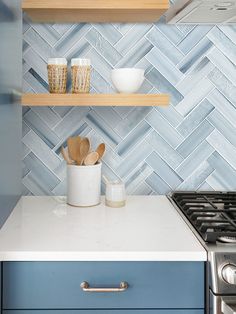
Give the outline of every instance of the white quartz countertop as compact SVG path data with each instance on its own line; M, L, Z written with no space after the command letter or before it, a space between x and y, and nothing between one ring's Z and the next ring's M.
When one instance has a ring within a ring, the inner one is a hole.
M0 260L5 261L206 261L206 252L192 232L165 196L129 196L125 208L110 208L105 206L103 199L100 206L85 208L79 208L68 206L62 197L36 197L28 196L21 199L0 231Z

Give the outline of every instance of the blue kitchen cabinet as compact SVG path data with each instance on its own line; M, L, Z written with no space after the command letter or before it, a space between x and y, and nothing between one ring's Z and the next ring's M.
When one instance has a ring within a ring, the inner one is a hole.
M149 314L159 313L160 314L175 314L180 313L175 309L182 309L182 314L186 308L186 313L197 314L201 314L204 307L204 263L200 262L3 262L3 298L2 302L4 310L40 310L44 309L51 310L70 310L79 309L93 310L128 309L121 313L143 313L139 311L128 312L128 310L145 309L156 309ZM82 281L87 281L93 287L117 287L121 281L126 281L129 286L127 290L123 292L112 292L107 293L85 292L81 289L80 285ZM166 312L161 309L173 309L173 311ZM16 314L18 311L9 313Z

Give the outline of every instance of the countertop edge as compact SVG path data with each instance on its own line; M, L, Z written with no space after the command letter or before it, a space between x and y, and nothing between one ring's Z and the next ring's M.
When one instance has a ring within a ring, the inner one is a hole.
M76 261L80 262L85 261L95 261L93 262L105 261L134 262L134 261L138 262L167 261L199 262L203 262L207 261L207 252L203 250L198 252L136 252L129 253L131 252L92 252L50 252L16 252L18 251L10 252L0 252L0 261L6 262L7 261L72 261Z

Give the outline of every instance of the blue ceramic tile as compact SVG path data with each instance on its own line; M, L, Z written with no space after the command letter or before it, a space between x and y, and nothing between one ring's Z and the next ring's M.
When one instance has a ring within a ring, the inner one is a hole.
M205 141L203 141L188 157L184 160L176 170L176 171L181 178L186 179L191 175L198 166L198 165L203 163L214 152L214 148Z
M114 65L121 59L121 54L114 48L112 44L111 44L98 32L94 29L91 29L86 35L85 37L88 42L111 64Z
M155 48L153 48L149 53L147 53L146 58L168 81L173 85L177 84L181 79L183 75L178 69L174 67L174 65L159 49Z
M226 161L219 153L216 152L209 157L211 158L208 158L208 162L215 170L213 174L215 174L214 178L218 178L219 179L215 181L220 181L221 186L228 190L235 190L236 188L236 170L229 165Z
M232 84L236 85L236 74L235 76L236 70L236 66L222 53L219 49L215 48L208 54L208 59L223 73L225 73L225 76L230 80Z
M174 25L170 25L166 24L165 18L163 16L157 24L156 22L156 27L174 44L176 45L180 43L182 39L186 38L185 37L184 33L177 27Z
M116 43L115 47L120 54L124 56L133 46L138 43L152 26L151 24L144 24L138 23L133 27L123 36L121 40L120 40Z
M135 67L133 66L146 70L147 68L147 66L142 66L141 64L138 66L134 66L138 63L143 60L144 60L144 58L147 54L153 47L153 45L148 41L144 38L143 37L135 46L129 50L125 56L117 63L115 67L117 68L126 67ZM148 66L150 66L150 64L151 63L147 62Z
M236 26L220 25L214 27L201 25L166 25L164 16L155 24L44 24L32 23L25 14L23 32L24 36L23 47L23 91L30 93L48 93L47 62L48 56L66 57L70 65L70 58L90 58L92 65L90 93L115 93L110 74L113 68L126 67L141 68L145 70L145 80L138 93L165 93L170 95L170 106L156 107L93 107L92 103L90 107L23 107L23 134L22 143L23 167L22 192L27 195L66 195L66 165L60 153L61 145L67 147L67 137L80 135L89 137L94 150L100 142L106 142L106 153L103 159L103 174L113 180L124 179L129 194L165 194L173 190L213 190L222 189L235 190L236 166L236 78L235 74L236 52ZM67 86L69 93L71 88L71 78L69 74ZM102 187L103 194L105 187L103 182Z
M130 134L117 146L116 151L119 156L126 156L132 148L138 144L143 138L147 136L147 135L151 130L151 128L149 124L144 121L142 121Z
M141 182L137 187L136 185L136 189L132 190L132 194L135 195L150 195L154 192L153 191L150 186L147 185L146 182Z
M42 196L46 195L50 195L52 194L50 190L44 185L45 186L40 186L36 177L35 178L33 173L29 173L28 175L22 178L22 182L25 189L28 189L26 190L26 194L27 196L29 192L30 193L33 195Z
M31 28L37 32L44 40L52 46L54 46L60 38L61 37L59 33L54 29L53 28L51 25L47 24L43 24L31 23Z
M184 55L172 42L167 39L167 37L162 34L163 33L159 31L157 27L153 27L150 32L147 33L146 38L155 46L172 62L176 65L177 64L183 59Z
M96 130L98 130L104 139L113 147L119 143L120 139L119 135L110 127L107 124L105 129L105 126L104 128L105 123L105 119L104 121L100 116L98 116L96 112L92 112L88 114L85 120L86 121Z
M197 189L199 191L214 191L213 187L209 184L206 182L202 182L204 183L200 185ZM210 177L209 176L207 180L213 175L211 174ZM222 189L216 189L220 191ZM213 173L214 175L214 172Z
M31 171L31 175L36 179L39 186L48 189L52 190L53 189L59 184L60 180L57 178L55 176L33 153L32 152L24 158L24 163L27 168Z
M195 109L191 111L189 115L187 115L183 122L177 127L177 129L180 133L182 135L185 137L189 135L200 123L205 120L214 108L214 106L206 99L204 99Z
M236 116L236 112L235 108L232 103L230 103L228 99L222 95L219 91L215 89L211 94L207 96L207 98L215 107L221 114L223 116L233 125L235 126Z
M24 122L46 143L51 149L58 143L60 139L58 137L40 117L31 110L24 115Z
M159 194L163 195L168 194L171 190L170 186L167 185L165 181L164 181L154 172L145 180L147 184L151 187L155 194Z
M212 26L210 25L198 25L178 44L178 48L185 54L189 53L196 44L202 39L203 39L206 34L211 30Z
M111 80L111 74L112 66L107 62L105 58L100 55L95 49L91 49L87 54L86 57L90 59L92 64L93 64L93 68L92 71L93 71L94 68L103 78L106 82ZM92 83L94 86L95 82L95 79L92 72ZM99 92L99 89L98 90Z
M186 73L193 68L203 59L213 46L212 42L206 37L204 39L199 42L193 50L186 55L187 56L183 58L178 65L178 69L179 68L181 72Z
M52 129L60 122L62 121L62 120L58 114L52 109L54 108L48 107L36 107L32 108L32 111L36 113L41 119L42 120Z
M141 185L144 181L153 171L154 170L147 165L149 164L144 163L142 166L129 177L125 180L126 192L129 194L133 194L133 193L137 188L137 187ZM147 186L146 187L147 189Z
M168 184L172 189L176 189L182 182L183 181L176 173L162 158L160 158L156 152L153 152L146 160L146 161L149 166L153 168L154 172Z
M188 115L203 99L214 89L214 85L211 82L211 81L206 78L200 81L186 96L176 107L177 111L184 116Z
M155 107L155 111L156 110L161 113L161 114L173 127L177 127L183 120L183 118L176 110L172 105L167 106L169 107L163 107L159 106Z
M206 139L212 147L214 147L217 152L235 169L236 169L236 157L235 159L236 153L236 147L231 144L223 135L216 130L214 130Z
M50 169L53 171L54 170L59 166L60 162L61 162L59 157L48 147L46 143L42 140L32 131L30 131L24 136L22 140L23 142L36 156L42 162Z
M236 29L235 25L231 24L233 25L218 25L218 27L226 36L227 37L235 44L236 44Z
M209 73L208 77L211 81L226 98L230 100L236 107L236 86L232 84L222 72L221 72L216 68L211 72Z
M76 44L76 43L81 37L87 33L87 31L92 27L88 24L84 24L82 23L80 24L79 24L72 26L68 32L61 37L60 38L54 47L55 47L55 50L63 56L72 46Z
M178 131L177 131L169 124L167 120L162 117L160 113L156 111L152 111L146 118L146 121L169 143L173 148L177 146L182 142L183 138Z
M122 37L122 35L119 31L113 24L103 23L96 23L98 24L93 24L93 25L98 32L102 34L106 39L108 41L113 45L119 41Z
M174 169L178 167L183 160L183 157L164 140L157 132L153 131L152 132L152 133L147 136L146 141L152 146L154 151L156 151L167 164Z
M68 62L69 65L71 60L73 58L87 58L87 52L88 54L91 49L91 47L90 45L84 37L83 37L77 41L64 55Z
M47 66L45 61L31 48L25 52L23 56L25 63L26 61L28 65L29 63L30 68L32 68L37 72L39 76L47 82L48 81Z
M54 130L59 137L63 137L70 136L70 134L74 132L84 123L83 120L89 112L89 107L73 107L64 117L64 118L54 129Z
M188 75L184 77L184 79L179 82L176 86L176 87L181 93L181 94L185 96L192 91L199 82L203 79L214 69L214 65L205 57L199 63L195 63L195 67L191 68L188 73Z
M208 136L213 132L214 128L209 122L205 121L203 121L192 133L187 136L177 148L177 152L182 156L185 158L187 158L189 154L191 154L207 137Z
M232 125L228 120L224 118L219 111L215 110L208 116L207 120L222 134L223 134L226 139L235 147L236 147L236 124L234 124Z
M94 112L95 110L97 114L106 121L108 125L109 125L113 128L114 128L121 123L122 119L119 115L114 109L113 107L107 107L100 106L102 107L94 107Z
M60 36L59 37L63 36L64 34L70 30L73 26L73 24L65 23L67 24L60 23L57 23L50 25L54 31L55 29L56 31Z
M115 131L123 138L125 138L151 111L153 109L150 107L134 107L131 111L130 110L125 118L115 127Z
M214 170L207 162L203 162L178 188L178 190L188 190L193 191L197 190L200 185L211 175Z
M26 43L39 54L40 54L41 58L43 58L45 62L47 62L49 58L55 57L59 57L53 47L48 44L38 33L31 28L24 34L24 36L23 37Z
M121 164L116 170L116 171L120 176L124 178L131 174L139 165L140 168L143 164L145 159L151 154L152 150L152 148L147 142L143 141L137 146L132 150L130 151L129 155L126 156Z
M215 27L212 31L207 34L207 36L211 41L218 49L222 51L222 53L226 55L235 65L236 61L236 45L217 27Z
M158 71L154 68L150 71L150 72L146 74L146 77L159 92L169 94L170 96L170 102L175 106L184 98L182 94Z

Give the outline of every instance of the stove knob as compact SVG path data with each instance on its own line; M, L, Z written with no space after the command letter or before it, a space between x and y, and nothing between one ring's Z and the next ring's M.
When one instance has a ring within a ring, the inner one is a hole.
M229 265L224 266L222 270L222 276L226 283L227 282L229 284L236 285L236 266L231 264L227 264Z

